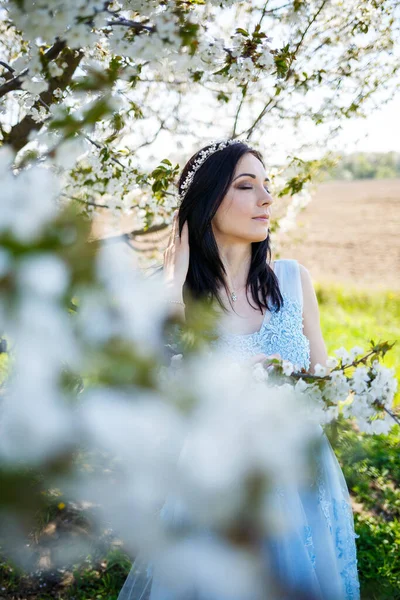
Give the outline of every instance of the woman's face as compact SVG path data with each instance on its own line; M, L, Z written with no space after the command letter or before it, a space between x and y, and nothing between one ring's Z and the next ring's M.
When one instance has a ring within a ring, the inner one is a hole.
M252 153L245 153L237 164L231 184L212 221L213 231L217 238L226 242L238 241L257 242L262 241L267 238L269 232L272 198L268 190L269 180L262 164ZM268 216L268 220L257 220L256 217Z

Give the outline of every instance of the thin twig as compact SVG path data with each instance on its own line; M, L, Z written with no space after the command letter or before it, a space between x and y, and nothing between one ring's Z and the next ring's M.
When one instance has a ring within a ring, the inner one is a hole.
M147 26L142 23L135 21L127 19L121 17L116 20L108 20L107 23L108 26L123 26L127 27L132 28L138 31L145 30L154 33L157 29L153 26Z
M326 4L327 0L323 0L320 7L309 21L298 42L290 58L288 67L284 81L287 81L291 75L291 67L296 55L300 48L308 31L311 26L315 21ZM249 140L254 131L256 127L263 118L268 110L268 108L273 100L273 98L271 98L261 111L251 126L247 131L246 139Z
M105 146L96 141L91 138L86 134L84 132L80 132L80 136L81 135L88 141L97 148L99 149L103 149L106 147ZM110 153L110 159L124 169L128 168L127 167L111 154L111 150Z
M71 196L61 191L61 195L70 200L73 200L81 203L99 208L106 208L110 209L111 207L105 204L100 204L87 200L81 199L77 197L73 196Z
M400 425L400 420L394 413L384 406L382 406L383 410L391 417L392 417L395 422L399 425Z
M247 83L243 86L242 90L242 94L240 102L235 116L232 138L236 138L236 131L239 117L244 101L247 91L248 87L248 83Z

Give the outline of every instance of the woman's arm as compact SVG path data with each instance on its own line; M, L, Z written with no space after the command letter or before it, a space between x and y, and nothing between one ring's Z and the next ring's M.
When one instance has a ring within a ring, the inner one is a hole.
M301 277L301 281L303 293L303 332L310 342L310 372L314 374L314 366L318 363L326 367L326 362L328 356L320 325L320 318L318 302L309 270L299 263Z

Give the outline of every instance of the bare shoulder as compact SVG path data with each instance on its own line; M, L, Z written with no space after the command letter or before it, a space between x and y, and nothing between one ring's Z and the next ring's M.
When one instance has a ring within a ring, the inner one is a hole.
M298 263L299 268L302 282L302 284L307 284L307 282L311 282L312 284L312 280L310 272L305 266L300 263Z
M317 363L324 365L328 357L327 351L321 328L320 317L318 302L310 272L305 266L298 263L301 277L301 281L303 296L303 333L308 338L310 345L310 372L312 372Z
M315 310L318 304L313 282L310 271L302 264L298 263L299 267L300 274L303 293L303 312L305 312L310 308Z

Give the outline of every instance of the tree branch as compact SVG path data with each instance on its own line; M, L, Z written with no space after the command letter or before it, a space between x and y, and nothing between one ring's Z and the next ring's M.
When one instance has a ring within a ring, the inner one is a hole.
M22 78L29 73L29 68L25 68L22 72L8 80L7 82L0 86L0 98L12 91L21 90ZM55 59L59 55L66 45L65 41L61 40L57 40L44 54L44 58L47 63ZM6 63L0 60L0 64L10 71L12 73L16 71Z
M48 89L40 94L38 99L34 106L35 108L39 108L41 104L50 105L54 102L54 98L53 94L55 89L59 88L64 90L70 82L76 69L84 55L82 50L76 51L64 47L62 59L68 64L62 75L58 77L50 79ZM17 151L24 147L28 140L29 135L32 131L39 130L43 124L34 120L31 115L27 114L20 122L13 126L9 133L4 137L4 143L11 145ZM58 48L61 48L63 42L60 42Z
M0 60L0 65L2 66L11 73L14 73L15 71L9 64L5 62ZM7 74L3 77L8 78L6 77L10 78L10 76L11 75Z
M66 42L63 40L58 40L45 52L44 56L47 63L55 59L62 51L66 46Z
M21 89L22 79L28 72L30 70L26 67L21 73L14 77L10 79L0 86L0 98L1 98L8 93L16 90Z

